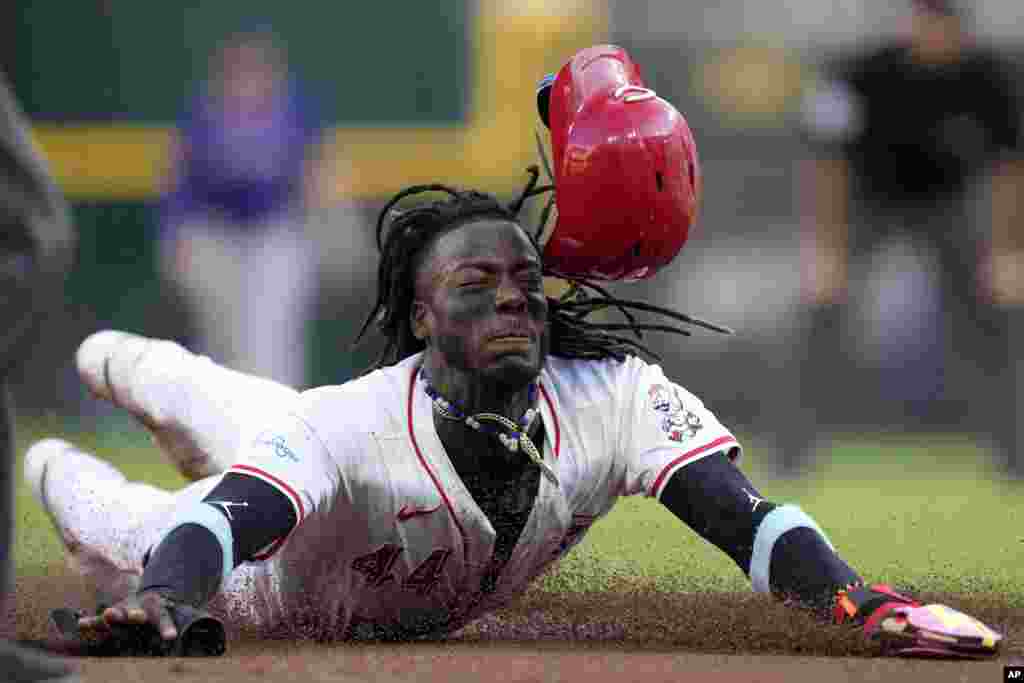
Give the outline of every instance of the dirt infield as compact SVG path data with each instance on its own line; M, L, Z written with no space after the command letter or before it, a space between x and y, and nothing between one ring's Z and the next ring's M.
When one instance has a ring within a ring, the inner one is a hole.
M823 627L805 615L753 594L669 594L636 588L598 595L555 595L534 590L508 608L472 624L443 642L388 644L325 644L259 640L233 629L228 655L215 659L76 658L84 680L108 683L145 680L149 683L203 681L257 682L266 681L585 681L595 683L642 680L646 683L661 681L1002 681L1002 665L1024 660L1024 610L1005 607L996 596L921 596L964 609L1008 635L1003 655L995 662L940 662L879 658L855 630ZM57 567L49 577L23 577L18 584L17 604L4 621L6 633L23 640L45 641L49 636L46 616L51 608L70 605L91 607L80 582Z

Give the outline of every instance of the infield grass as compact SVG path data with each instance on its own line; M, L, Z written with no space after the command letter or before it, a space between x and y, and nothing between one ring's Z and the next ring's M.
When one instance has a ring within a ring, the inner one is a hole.
M767 499L798 504L820 523L843 558L869 580L889 582L909 590L977 595L983 593L1000 594L1009 606L1024 606L1024 483L1005 481L990 463L988 452L964 437L855 437L840 439L819 452L818 467L798 482L773 481L757 458L756 445L748 448L742 467ZM654 500L640 497L622 499L608 517L596 523L584 541L552 572L541 579L540 589L554 592L614 590L634 586L667 591L748 591L750 583L729 558L684 526ZM175 490L185 482L165 462L141 429L87 434L64 434L56 425L33 424L19 433L19 456L34 439L44 436L62 436L116 464L129 477ZM19 574L40 575L60 559L64 552L49 520L22 484L18 468L16 503L18 516L16 555Z

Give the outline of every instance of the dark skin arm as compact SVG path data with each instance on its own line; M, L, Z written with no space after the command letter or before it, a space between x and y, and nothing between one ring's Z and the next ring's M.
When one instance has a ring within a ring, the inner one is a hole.
M79 622L80 630L108 634L114 625L154 625L164 639L173 640L178 635L167 606L185 604L202 609L219 591L224 567L224 551L214 531L195 523L186 523L176 528L155 546L145 561L140 592L104 610L102 614L83 618ZM229 472L210 492L203 501L246 501L247 506L235 508L233 516L224 515L231 527L232 541L232 568L260 555L261 550L287 537L298 522L287 497L275 488L256 478ZM220 515L223 509L213 504Z
M726 552L745 573L749 574L754 539L758 524L777 506L762 498L761 494L724 453L716 453L680 469L671 477L662 494L661 503L704 538ZM202 607L220 587L209 578L216 575L221 561L219 544L212 533L197 526L188 539L162 543L154 553L143 577L143 591L105 610L101 615L84 618L79 623L81 630L108 633L113 625L154 624L165 639L173 640L177 633L167 607L180 602ZM802 605L826 615L838 589L861 582L859 575L831 550L816 532L805 527L786 532L773 547L770 572L772 592L781 597L793 598ZM181 572L166 567L176 563L190 566L191 575L197 577L192 586L175 585L160 576L178 576ZM250 542L254 547L273 539L265 533ZM196 571L194 565L205 559L209 567ZM175 531L182 536L189 535L187 531Z
M755 487L724 453L719 452L687 465L676 472L669 481L661 495L661 502L677 517L699 534L731 557L745 574L749 575L755 537L759 523L778 506L763 498ZM784 533L772 548L769 573L772 593L822 613L827 613L839 589L862 582L861 577L832 550L816 531L801 526Z

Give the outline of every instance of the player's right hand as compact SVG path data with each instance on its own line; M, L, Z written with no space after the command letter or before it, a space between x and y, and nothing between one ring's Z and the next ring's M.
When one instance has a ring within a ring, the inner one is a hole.
M137 594L105 609L96 616L84 616L78 609L62 608L51 611L51 620L60 636L62 645L89 656L169 656L202 657L223 655L226 650L226 633L223 623L217 618L200 608L174 601L154 589Z
M117 626L139 626L147 624L152 625L164 641L174 641L179 635L169 609L173 602L156 591L150 590L129 597L103 610L99 615L80 618L78 624L80 631L99 635L109 633Z

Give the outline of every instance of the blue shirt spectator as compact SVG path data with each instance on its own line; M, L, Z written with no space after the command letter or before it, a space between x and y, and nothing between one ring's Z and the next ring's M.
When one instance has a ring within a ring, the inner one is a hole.
M173 184L164 200L164 226L171 227L190 217L213 214L225 222L247 226L303 206L307 188L310 156L318 145L323 125L316 108L296 78L288 74L279 50L267 39L251 36L224 45L215 58L210 79L194 97L180 119L173 154Z
M260 31L233 35L221 45L211 60L209 77L189 103L172 140L170 170L161 207L160 264L165 277L183 295L192 316L193 343L201 353L234 368L297 387L306 386L306 331L316 298L318 282L318 245L308 230L306 209L323 206L317 195L321 124L315 108L285 64L284 55L270 36Z

